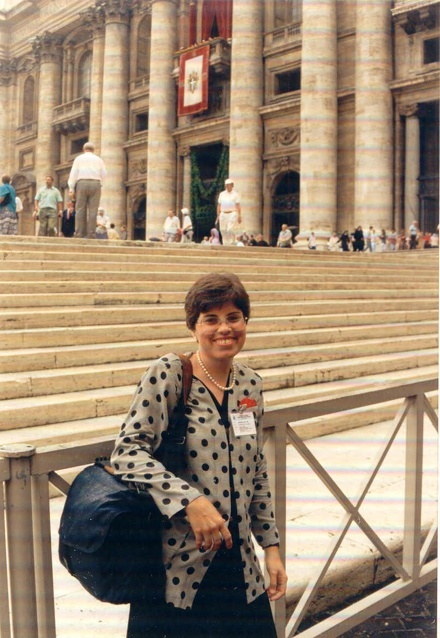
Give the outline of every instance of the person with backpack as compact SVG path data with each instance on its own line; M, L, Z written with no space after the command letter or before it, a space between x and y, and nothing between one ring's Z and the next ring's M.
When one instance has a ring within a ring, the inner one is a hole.
M2 184L0 187L0 235L17 235L18 229L18 218L16 210L16 193L14 188L10 184L11 179L9 175L5 174L2 177Z

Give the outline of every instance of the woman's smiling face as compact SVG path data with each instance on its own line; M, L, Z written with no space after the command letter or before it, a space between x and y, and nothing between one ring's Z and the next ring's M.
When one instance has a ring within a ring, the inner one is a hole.
M193 333L198 342L200 351L205 359L231 359L240 352L244 345L246 340L246 319L236 305L231 302L227 302L221 306L216 306L201 314L199 316Z

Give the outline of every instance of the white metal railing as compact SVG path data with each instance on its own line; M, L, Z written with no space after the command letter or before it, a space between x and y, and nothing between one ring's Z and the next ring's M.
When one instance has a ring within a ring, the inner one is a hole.
M304 403L292 407L270 408L266 411L265 449L275 497L277 522L281 533L281 551L285 558L286 525L286 437L333 494L345 511L345 516L315 575L307 586L290 619L286 621L285 600L280 601L273 607L279 637L334 638L434 579L438 560L429 558L436 540L437 530L435 524L422 544L421 517L424 421L426 416L438 430L438 419L425 394L437 391L437 379L389 386L349 394L344 397ZM108 456L113 448L114 436L38 449L31 445L0 446L0 481L4 488L4 497L0 502L0 638L56 638L50 523L49 484L66 494L70 485L58 472L94 462L95 458ZM290 424L300 423L303 419L356 409L391 401L397 403L392 435L379 455L369 477L354 500L350 500L312 454ZM395 581L328 619L298 633L298 629L350 525L354 520L398 575ZM367 492L397 434L405 422L406 426L405 524L402 562L385 546L359 510Z

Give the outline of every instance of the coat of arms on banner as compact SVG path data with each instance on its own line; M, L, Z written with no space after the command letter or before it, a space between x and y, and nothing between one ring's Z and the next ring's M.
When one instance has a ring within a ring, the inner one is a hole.
M182 54L180 58L179 88L178 101L178 116L198 113L208 109L208 83L209 61L209 44L204 46L195 48Z

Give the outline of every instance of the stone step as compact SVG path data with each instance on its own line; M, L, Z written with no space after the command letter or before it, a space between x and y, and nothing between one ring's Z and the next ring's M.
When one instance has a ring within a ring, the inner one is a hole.
M336 305L333 300L305 301L299 305L275 300L271 303L252 303L252 316L249 327L254 323L255 318L271 317L275 323L280 317L289 317L292 327L306 327L312 321L314 326L329 325L351 325L363 323L377 323L390 320L390 312L395 322L404 321L434 320L438 313L438 299L419 299L414 309L403 310L401 300L357 300L355 306L352 300L343 301L339 300ZM0 330L15 330L59 327L89 326L136 323L153 323L159 321L176 321L185 322L184 311L181 304L161 304L149 306L147 311L142 305L108 307L104 306L92 307L88 306L52 308L0 309Z
M98 325L36 328L17 330L0 330L0 350L57 346L71 346L88 344L113 343L131 341L134 334L137 340L145 340L179 338L184 338L190 336L190 332L183 321L171 322L163 322ZM318 317L312 316L310 320L302 316L299 321L294 321L288 317L253 318L249 323L248 337L263 332L288 333L294 330L310 330L327 329L334 327L362 329L362 326L367 326L366 337L372 325L369 321L370 315L366 312L359 321L350 324L346 321L340 321L341 316L337 315L326 322L326 317ZM422 324L427 326L435 324L436 314L430 320L422 320L419 313L411 313L417 317L412 322L407 313L395 313L392 318L394 324ZM384 324L387 319L382 319L380 325ZM378 324L377 331L381 329ZM278 347L274 342L273 347Z
M76 392L3 400L0 406L0 430L51 424L72 420L84 419L120 413L127 409L136 384L108 388L98 388ZM377 356L361 357L347 361L339 361L332 364L326 361L304 366L286 366L276 372L264 370L259 371L264 381L268 383L268 389L278 390L282 387L292 388L296 386L325 383L331 381L361 377L365 375L391 373L396 371L435 365L438 357L436 349L428 349L420 351Z
M106 273L105 281L9 281L1 283L1 295L17 294L22 295L29 295L44 294L48 295L86 293L110 293L119 291L133 293L177 293L183 289L188 291L196 277L187 280L182 274L178 281L136 281L112 280ZM249 293L256 292L261 293L268 292L275 295L298 291L302 292L307 291L308 287L307 283L301 279L301 281L276 281L244 281ZM403 299L407 296L408 291L414 291L417 295L420 294L421 283L418 279L411 282L397 280L392 282L392 289L389 282L383 284L384 288L381 288L380 284L375 277L373 281L362 281L362 291L372 291L376 293L379 289L382 296L388 294L390 289L394 292L398 290ZM353 282L326 281L321 278L313 283L313 292L317 295L321 290L325 295L335 292L339 293L348 291L352 296L353 292ZM423 281L423 294L433 292L437 294L438 288L437 281ZM388 285L389 289L384 287Z
M111 264L115 269L110 270L108 264L92 264L90 270L77 269L73 270L64 269L65 261L58 264L64 270L52 269L24 269L21 262L22 269L0 269L0 282L18 282L25 281L29 282L64 281L101 281L104 273L107 281L133 281L133 276L132 270L128 270L125 263L123 268L118 264ZM317 272L303 267L300 274L300 281L310 283L328 281L342 284L352 282L358 283L360 273L351 271L347 273L341 269ZM137 280L147 279L151 282L175 282L176 277L174 272L150 268L140 268L138 264L129 264L136 266ZM415 283L412 271L399 272L398 283L402 285L406 282L420 286L422 282L430 282L438 284L438 278L436 274L430 271L422 272ZM274 275L271 268L263 272L244 271L240 276L243 282L252 281L269 282L273 284ZM200 270L187 270L185 263L179 271L181 275L178 283L182 286L182 278L189 282L194 282ZM384 272L370 272L363 274L362 281L378 283L379 279L389 277L389 271ZM276 278L278 282L290 282L293 274L291 270L285 272L277 269Z
M53 424L36 425L0 430L0 445L27 443L42 446L71 442L73 432L76 441L100 436L117 435L124 418L128 411L133 392L133 388L127 388L127 401L120 411L105 415L101 414L102 409L96 409L96 415L90 414L86 418L67 420ZM311 386L265 391L265 403L267 410L274 406L284 407L293 406L314 397L320 398L336 396L347 393L347 381L335 381L315 386ZM376 422L380 416L376 405L369 410L358 410L355 420L348 411L344 422L343 415L337 415L338 421L333 425L330 419L310 425L304 421L294 427L305 438L318 437L333 431L340 431ZM433 378L437 377L437 365L427 367L370 375L359 378L350 379L349 389L367 390L371 388L380 387L388 383ZM437 404L435 395L430 401L435 408ZM98 404L102 397L97 397Z
M337 380L326 383L273 390L265 395L265 405L269 410L271 406L284 407L282 408L293 406L305 401L318 400L325 397L334 397L356 391L363 391L366 389L382 388L386 383L404 383L408 381L417 381L423 379L429 379L436 378L438 374L438 368L436 364L430 366L392 371L390 374L386 373L372 374L350 379L349 384L345 379Z
M265 388L269 389L304 385L304 378L316 376L316 370L322 375L322 362L334 362L327 366L326 374L334 377L339 363L346 359L377 355L378 359L390 353L412 353L416 361L418 352L433 348L438 345L438 334L434 334L384 339L371 339L340 343L288 348L276 348L239 353L236 359L265 374ZM0 374L0 400L73 392L135 384L151 363L150 359L144 360L65 368L52 370L40 370ZM295 365L294 371L286 370ZM316 369L310 364L317 364Z
M183 304L186 295L186 291L172 292L114 292L55 293L51 295L45 294L0 294L0 308L32 308L36 307L114 305L165 304L178 303ZM434 299L438 297L437 289L420 290L416 289L406 290L404 296L401 290L394 288L390 285L389 289L383 287L373 290L356 289L356 299L408 299L407 304L413 304L414 300L425 299ZM275 289L264 292L248 290L252 302L269 302L275 294L278 300L296 302L319 300L324 296L322 290L301 290L290 292ZM347 290L330 290L325 292L325 299L343 300L353 299L353 289Z
M232 264L249 264L263 261L269 265L305 264L317 269L327 265L338 267L342 261L347 268L378 268L382 269L393 268L398 264L410 271L412 262L419 262L421 271L438 258L434 251L427 251L427 255L420 259L419 251L400 253L380 253L372 254L334 253L319 251L311 253L307 251L288 251L276 249L243 249L223 246L213 247L178 245L171 247L161 244L142 242L138 245L132 246L110 243L103 244L98 241L90 242L86 245L75 242L64 244L16 244L7 242L0 247L0 261L36 261L36 257L45 261L55 260L80 262L84 261L101 262L138 260L143 263L149 262L164 263L184 263L190 260L201 263L207 261L215 262L217 267Z
M92 343L79 346L63 345L55 338L52 347L46 341L41 348L23 348L0 351L0 373L34 370L43 370L86 365L97 365L103 363L130 361L156 358L160 352L186 352L194 347L194 337L180 338L171 338L159 340L127 341L120 343L116 341L117 333L109 331L109 338L102 344ZM438 325L435 321L421 321L419 322L397 323L340 327L336 330L332 328L319 328L300 330L288 330L281 332L272 332L250 333L247 338L244 351L255 350L263 350L267 348L284 348L323 344L338 343L353 340L368 339L373 333L377 338L386 339L435 333ZM133 329L121 334L126 340L133 336ZM148 326L141 326L148 334ZM140 328L135 333L139 337ZM71 335L67 342L72 343Z
M33 309L30 313L28 309L16 308L0 309L0 330L16 330L57 327L64 327L154 322L159 321L185 321L185 314L181 304L159 304L145 309L145 306L86 306L59 308L46 307ZM304 301L299 305L288 302L258 303L252 304L252 312L251 325L256 317L290 317L294 326L304 317L306 321L313 321L313 317L324 316L330 321L337 321L337 317L347 316L343 319L352 323L362 323L367 315L372 319L365 323L376 323L383 320L387 321L391 311L396 321L404 320L415 321L436 318L429 313L438 313L438 299L418 299L415 309L403 310L401 301L394 299L357 300L355 309L352 300L340 301L336 304L332 301Z

